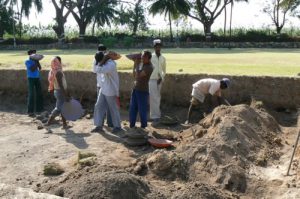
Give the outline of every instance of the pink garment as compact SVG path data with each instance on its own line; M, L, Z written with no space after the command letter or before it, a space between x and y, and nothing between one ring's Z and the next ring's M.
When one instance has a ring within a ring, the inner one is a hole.
M58 71L62 71L62 66L60 61L55 57L54 57L51 62L51 70L49 71L48 78L49 84L48 91L50 91L54 90L54 83L56 75L56 74Z

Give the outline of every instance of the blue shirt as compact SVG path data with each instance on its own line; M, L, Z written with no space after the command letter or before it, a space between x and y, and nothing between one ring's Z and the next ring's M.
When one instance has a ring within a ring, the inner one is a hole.
M27 77L30 78L39 78L40 76L39 70L37 68L35 71L31 71L30 68L35 65L35 61L28 59L30 60L26 60L25 63L27 70Z

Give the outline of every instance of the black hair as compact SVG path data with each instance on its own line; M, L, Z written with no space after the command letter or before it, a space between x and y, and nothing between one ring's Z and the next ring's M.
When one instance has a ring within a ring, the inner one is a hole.
M31 49L27 51L27 54L30 55L36 53L36 50L35 49Z
M221 80L220 81L220 88L223 89L227 89L228 86L227 85L225 81Z
M99 45L98 47L98 51L106 51L107 49L107 47L103 45Z
M57 56L56 57L59 61L61 64L61 57Z
M143 55L146 55L150 60L152 57L152 53L150 51L146 50L142 52L145 54Z
M96 63L97 64L101 62L104 56L104 53L102 52L97 52L94 57L95 57Z

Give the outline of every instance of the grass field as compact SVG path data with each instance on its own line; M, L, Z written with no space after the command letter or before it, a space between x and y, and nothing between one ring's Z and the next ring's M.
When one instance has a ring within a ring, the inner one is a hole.
M238 75L257 75L280 76L296 76L300 71L300 50L296 49L234 49L230 50L226 49L186 49L178 48L176 49L163 49L163 53L167 60L167 73L191 73L195 74L200 73ZM58 55L62 57L62 60L66 70L91 70L91 66L94 56L95 50L42 50L38 52L45 55L45 58L40 62L45 69L49 69L50 61L54 55ZM24 60L28 57L24 51L0 51L0 68L4 68L17 69L24 68ZM133 63L124 56L118 61L118 70L130 70ZM137 49L133 49L129 50L116 50L123 55L140 51Z

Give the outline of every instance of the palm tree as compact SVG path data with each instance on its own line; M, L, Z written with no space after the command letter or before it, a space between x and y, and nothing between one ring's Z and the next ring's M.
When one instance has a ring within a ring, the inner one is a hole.
M226 36L226 32L227 20L227 4L224 8L224 36ZM232 22L232 13L233 5L234 1L238 2L245 1L243 2L248 2L248 0L231 0L230 4L231 4L230 19L230 26Z
M17 6L17 11L19 22L19 35L21 38L22 34L22 23L23 15L26 15L24 16L29 17L30 11L32 8L34 6L38 12L41 12L43 7L42 0L8 0L6 1L12 4ZM20 9L19 5L20 3L21 7Z
M105 24L110 25L111 20L113 20L116 12L115 9L117 2L116 0L84 0L86 1L80 0L71 0L69 4L65 6L69 9L77 23L79 27L79 31L80 37L84 37L85 35L86 29L89 24L93 22L98 24L98 26L102 26Z
M248 2L248 0L231 0L230 5L231 3L230 14L230 25L229 30L230 28L229 33L229 40L231 40L232 32L232 25L233 11L234 2ZM229 47L230 49L230 44Z
M170 37L171 41L173 41L172 24L172 20L178 19L181 14L186 14L189 12L190 8L190 6L188 2L184 0L156 0L150 7L149 12L154 15L159 14L164 14L166 18L168 16L169 23L170 27Z

